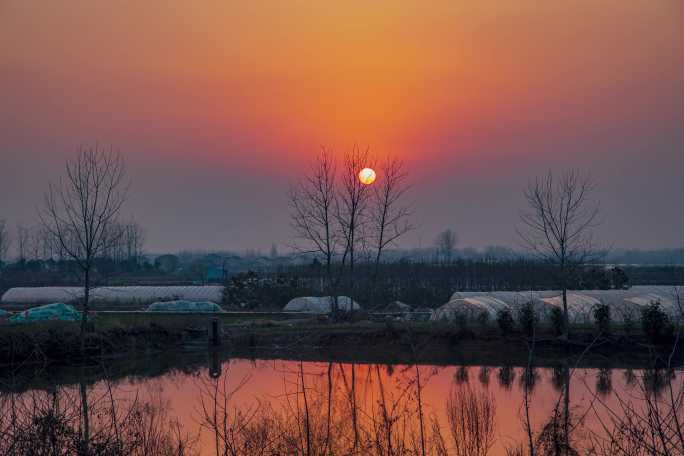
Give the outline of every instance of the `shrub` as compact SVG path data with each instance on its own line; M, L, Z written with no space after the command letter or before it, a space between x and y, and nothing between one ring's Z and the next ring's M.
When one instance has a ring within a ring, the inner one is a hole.
M497 323L502 335L506 336L513 332L514 326L514 320L511 311L508 309L498 310L496 319Z
M564 318L562 309L558 307L552 307L550 314L550 320L554 335L559 336L563 334L564 324Z
M520 307L518 314L519 325L524 334L531 338L534 334L538 321L538 317L535 311L533 303L529 302Z
M606 303L601 303L594 306L593 311L594 320L599 333L608 334L610 331L611 316L610 312L610 308Z
M482 311L477 315L476 319L477 323L481 328L485 328L488 326L489 320L489 313L486 311Z
M611 272L612 272L612 284L615 289L624 289L627 285L629 283L629 279L627 275L624 270L618 267L614 267Z
M634 316L630 313L626 313L623 318L623 324L624 330L625 332L628 336L632 334L635 328L635 321Z
M642 330L651 343L655 344L671 340L674 332L674 327L668 315L660 308L660 302L655 301L641 309L641 320Z
M226 284L223 297L223 305L228 308L251 309L269 308L274 309L280 309L292 299L298 296L314 295L313 290L302 287L296 277L281 275L264 277L252 271L240 273L232 277Z
M455 313L454 318L456 325L460 331L466 331L468 328L468 317L465 312L460 311Z

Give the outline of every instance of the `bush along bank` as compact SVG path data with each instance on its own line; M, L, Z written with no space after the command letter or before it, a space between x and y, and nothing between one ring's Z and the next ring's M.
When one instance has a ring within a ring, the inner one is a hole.
M127 328L116 327L87 332L84 336L82 346L79 323L47 322L42 324L16 326L0 328L0 364L11 365L30 363L45 363L68 364L84 362L94 359L119 357L134 352L162 350L182 344L189 336L186 332L169 329L156 325Z

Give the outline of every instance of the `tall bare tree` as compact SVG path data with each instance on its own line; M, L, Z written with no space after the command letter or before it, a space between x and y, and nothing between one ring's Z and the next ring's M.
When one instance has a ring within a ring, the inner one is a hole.
M0 266L6 261L11 245L11 240L9 232L6 221L4 219L0 219Z
M128 262L138 264L142 258L145 240L145 232L142 226L132 219L131 221L123 223L112 224L107 231L106 235L112 238L104 242L107 246L106 250L102 253L102 256L111 260L116 263Z
M17 250L18 260L21 262L25 262L29 253L30 233L29 228L23 225L17 225Z
M29 259L33 261L38 261L42 259L43 247L44 241L42 236L43 230L38 226L30 226L28 233L28 247Z
M336 165L331 152L323 148L316 157L309 172L294 186L290 189L289 200L291 224L297 238L296 249L303 252L313 253L322 257L326 268L327 288L332 282L332 263L338 247L339 239L334 212L336 205Z
M411 211L404 201L404 196L409 189L407 173L404 162L396 157L387 157L379 166L378 181L373 186L373 191L369 211L370 239L374 253L374 281L376 281L383 251L394 243L413 228L408 219Z
M555 266L558 273L558 283L562 291L564 329L563 337L567 339L569 330L567 291L571 277L579 267L596 259L597 255L597 248L593 238L593 230L598 224L599 205L593 199L594 185L590 177L582 175L578 170L571 170L556 178L551 171L544 177L538 178L529 184L524 193L528 208L520 214L522 225L517 231L522 243L539 259Z
M358 174L362 169L371 165L369 149L364 149L354 146L351 151L347 152L344 157L340 178L341 182L340 188L336 202L335 214L343 238L344 250L342 261L343 265L348 261L350 273L353 278L356 256L360 247L363 243L364 224L366 221L364 216L368 206L370 194L369 186L362 183L359 179Z
M112 234L113 228L117 226L118 215L125 201L128 187L124 160L121 154L111 149L95 148L81 148L75 158L66 163L66 176L56 184L51 184L45 196L44 206L39 213L41 221L46 230L56 239L63 250L80 268L83 278L83 315L81 323L81 335L85 332L88 313L94 261L106 251L111 243L119 239L121 234Z
M458 242L458 235L451 229L446 229L438 234L435 239L434 244L438 255L445 263L450 263L452 259L454 250Z
M55 242L54 238L50 235L49 231L42 226L37 226L34 233L34 238L36 243L39 250L39 258L46 261L54 258L56 253Z
M146 239L145 229L136 221L132 220L124 225L124 230L123 234L126 258L129 261L139 264L141 261L144 254L144 247Z

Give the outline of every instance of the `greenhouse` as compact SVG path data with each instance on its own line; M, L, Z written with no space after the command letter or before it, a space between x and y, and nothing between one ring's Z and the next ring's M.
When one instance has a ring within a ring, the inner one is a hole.
M220 306L213 302L207 301L202 301L194 302L196 301L176 300L177 301L156 302L147 307L147 312L192 312L199 313L204 312L208 313L225 312Z
M684 298L684 290L670 286L635 286L628 289L610 290L568 290L567 297L569 318L572 323L591 323L593 319L593 310L599 303L610 306L612 319L617 322L623 322L625 318L638 319L642 308L654 302L660 303L662 309L673 317L681 314L680 299ZM548 319L551 308L563 308L562 292L557 291L540 291L518 292L505 291L497 292L455 292L449 302L436 310L432 320L452 319L461 314L472 316L485 311L491 317L495 317L499 310L507 309L515 314L523 304L531 302L542 320Z
M77 321L81 320L82 316L74 307L63 303L54 303L32 308L10 317L10 322L15 323L28 323L32 322L56 320L61 321Z
M456 321L460 318L470 321L474 321L481 315L485 314L489 316L489 312L487 308L475 300L474 301L463 299L455 299L440 307L435 310L430 317L430 321Z
M147 304L160 301L169 300L208 301L216 303L222 302L224 287L220 286L124 286L120 287L99 287L91 289L91 302L108 304L127 303ZM5 292L0 302L7 304L42 304L60 302L73 302L83 298L83 287L27 287L25 288L12 288Z
M431 317L431 321L441 321L445 320L452 321L459 317L464 317L468 320L475 319L485 315L487 319L495 319L499 311L507 310L514 314L518 313L523 305L527 303L532 303L535 311L543 320L547 319L552 306L536 296L527 296L528 300L521 300L518 296L508 295L509 301L507 302L500 298L507 296L479 295L453 299L446 304L436 309Z
M45 304L61 302L68 303L82 298L83 294L83 288L75 287L37 287L23 288L12 288L5 292L0 300L4 304Z
M590 324L593 320L593 311L596 306L602 303L600 299L584 294L573 292L567 292L568 318L571 324ZM544 298L543 301L551 306L563 309L563 299L560 293L558 295L550 298Z
M334 298L328 296L326 297L300 297L292 299L284 308L283 310L287 312L301 312L324 313L331 313L331 305ZM358 304L349 297L345 296L339 296L337 299L337 303L338 309L343 311L360 310L361 308Z
M382 312L389 313L404 313L412 311L412 307L404 302L398 301L393 301L384 308L383 307Z

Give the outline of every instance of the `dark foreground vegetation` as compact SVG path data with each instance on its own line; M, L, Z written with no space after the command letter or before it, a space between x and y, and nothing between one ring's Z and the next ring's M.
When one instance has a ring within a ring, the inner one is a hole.
M656 305L642 316L638 327L628 328L598 319L593 326L573 326L569 341L559 339L557 327L539 324L533 315L500 315L497 321L412 322L396 320L394 316L383 314L358 314L349 321L330 322L326 316L300 316L295 320L292 314L272 313L229 313L220 315L221 349L245 356L273 357L298 359L404 363L423 362L434 364L462 363L473 364L483 363L524 365L533 346L537 363L551 366L558 357L581 356L586 365L598 366L608 364L648 367L668 363L676 366L684 364L684 355L677 328ZM152 315L141 313L104 313L94 317L84 338L82 349L79 323L54 322L26 325L0 325L0 363L7 365L46 363L57 365L92 364L104 359L113 359L180 349L204 350L209 344L209 326L214 317L206 315Z

